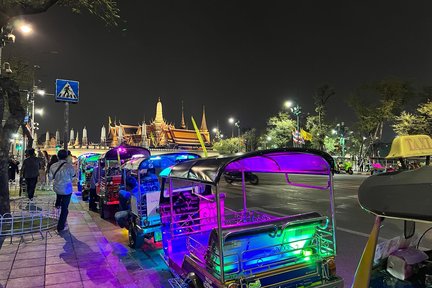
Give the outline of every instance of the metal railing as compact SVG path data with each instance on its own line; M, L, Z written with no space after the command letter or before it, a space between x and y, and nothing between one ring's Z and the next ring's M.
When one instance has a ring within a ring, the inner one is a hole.
M0 237L11 237L11 243L13 236L22 236L26 234L32 234L33 239L33 233L39 233L43 237L42 232L54 229L57 225L59 215L59 211L54 207L55 199L49 198L34 198L33 200L25 199L18 199L11 202L11 212L0 216Z

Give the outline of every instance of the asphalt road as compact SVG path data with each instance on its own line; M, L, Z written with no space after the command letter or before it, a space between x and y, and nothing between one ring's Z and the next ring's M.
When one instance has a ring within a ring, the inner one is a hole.
M334 189L336 213L337 253L337 273L345 280L345 287L350 287L359 261L374 221L374 216L362 209L357 200L357 192L359 185L369 176L363 175L343 175L334 175ZM282 215L286 215L314 211L327 215L330 205L328 191L300 188L287 185L284 176L279 175L261 174L259 185L254 186L249 184L246 187L248 197L247 208L260 210ZM241 209L243 201L240 181L229 185L222 180L221 191L228 191L225 202L228 207L236 209ZM403 234L403 222L386 220L381 230L380 241L384 241ZM326 184L326 179L318 176L302 177L298 176L289 179L294 182L322 185ZM419 232L425 231L426 225L420 226Z

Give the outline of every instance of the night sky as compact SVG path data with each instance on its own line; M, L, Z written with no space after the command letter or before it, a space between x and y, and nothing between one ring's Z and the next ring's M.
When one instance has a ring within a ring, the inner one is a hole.
M206 106L208 126L212 129L218 120L224 134L231 135L231 129L227 121L230 116L240 120L241 127L254 127L263 130L269 116L276 114L282 107L284 100L290 99L302 106L304 113L313 112L313 92L325 82L335 87L336 94L329 102L329 116L352 125L355 117L345 101L352 91L367 82L393 76L412 81L416 85L431 85L432 55L432 2L425 1L190 1L170 0L166 1L120 0L121 15L124 22L117 28L108 28L100 21L86 14L75 15L65 8L54 7L46 13L24 18L33 24L34 34L28 38L16 33L16 43L8 45L4 50L4 56L20 54L41 67L35 77L41 80L40 86L54 94L56 78L80 80L80 103L71 107L71 127L82 133L83 125L87 126L90 140L98 141L102 124L107 124L109 114L124 123L136 124L142 121L145 115L147 122L154 118L157 99L162 98L165 119L179 126L182 99L190 128L190 115L200 122L202 105ZM48 112L43 118L36 116L41 128L40 135L47 130L63 129L63 105L54 102L53 97L37 98L36 106L44 106Z

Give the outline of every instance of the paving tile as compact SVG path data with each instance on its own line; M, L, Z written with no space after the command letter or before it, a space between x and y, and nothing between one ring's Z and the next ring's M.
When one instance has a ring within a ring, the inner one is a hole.
M11 269L2 269L4 270L0 270L0 279L3 280L8 279Z
M28 277L18 278L8 280L6 287L7 288L30 288L43 287L44 285L44 276L36 276L32 277Z
M65 273L61 272L52 274L47 274L45 278L45 285L51 285L64 283L68 283L67 285L63 285L63 286L67 286L69 287L69 282L81 282L81 277L79 271L71 271L67 273Z
M64 242L66 243L48 243L46 247L46 250L50 250L65 249L72 249L73 247L72 243L68 242Z
M8 254L0 255L0 263L3 262L13 261L15 257L15 253L10 253L12 254Z
M18 253L35 252L45 250L45 242L44 244L38 245L32 245L20 246L18 250Z
M64 255L66 256L58 257L60 256L51 257L47 257L46 260L46 265L59 264L69 264L69 265L77 267L78 266L77 261L75 255Z
M13 267L14 269L19 268L31 267L40 266L45 266L45 258L35 258L35 259L17 260L14 262Z
M60 264L48 265L46 267L46 274L56 273L63 272L73 271L77 271L79 269L75 266L71 265L67 263L62 263L64 264Z
M18 260L30 259L39 258L45 257L45 250L41 251L26 252L22 253L18 252L15 259Z
M111 288L117 288L122 287L120 283L115 279L106 279L100 278L102 279L90 280L82 281L84 288L94 288L98 287Z
M2 261L4 262L0 262L0 270L2 270L11 269L12 265L15 262L11 261Z
M2 288L6 286L6 284L7 280L5 278L4 280L0 280L0 288Z
M73 248L67 248L69 249L65 249L47 250L46 253L46 257L50 257L57 256L64 254L69 254L73 255L74 253L74 252Z
M100 253L90 253L86 254L82 254L78 255L77 256L78 261L84 261L86 259L91 259L96 261L97 260L104 261L105 259L105 257Z
M0 249L0 255L13 254L15 254L18 248L18 245L3 245Z
M66 288L83 288L83 285L81 281L77 282L73 282L67 283L67 285L63 284L65 283L50 285L46 285L45 288L65 288L66 285L68 287Z
M10 274L9 279L15 278L30 277L35 276L44 275L45 270L45 266L37 266L35 267L27 267L16 269L12 269L11 273Z
M81 269L80 267L80 272L82 280L93 280L102 278L111 279L115 279L114 275L111 270L107 267L93 267L86 269Z
M92 267L107 267L111 268L105 260L98 260L86 259L78 262L78 265L81 270L81 268L86 269Z

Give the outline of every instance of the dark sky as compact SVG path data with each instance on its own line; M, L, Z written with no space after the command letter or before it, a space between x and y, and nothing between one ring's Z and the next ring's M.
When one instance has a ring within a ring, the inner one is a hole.
M165 119L178 125L180 121L181 103L183 99L187 121L191 115L200 122L202 104L206 105L209 128L215 127L217 119L224 134L232 134L226 119L231 116L241 121L241 126L264 129L267 118L281 110L284 100L292 99L302 106L304 112L313 112L312 96L316 88L324 83L332 84L337 94L329 102L330 117L352 124L355 117L345 102L349 94L364 83L392 76L411 80L417 85L431 84L432 54L432 1L232 1L182 1L178 0L156 1L129 0L120 2L121 15L125 23L119 28L107 29L102 22L88 15L76 15L63 8L54 8L44 14L26 17L34 26L35 34L25 38L17 33L17 42L6 47L3 54L23 55L42 68L36 73L43 87L53 94L55 78L80 80L80 103L71 107L71 127L75 129L87 126L91 140L98 141L102 124L107 123L108 114L126 123L137 124L145 115L147 122L154 117L157 98L161 96ZM37 100L36 106L45 106L49 113L42 118L38 117L42 132L63 128L63 104L55 103L52 96Z

